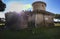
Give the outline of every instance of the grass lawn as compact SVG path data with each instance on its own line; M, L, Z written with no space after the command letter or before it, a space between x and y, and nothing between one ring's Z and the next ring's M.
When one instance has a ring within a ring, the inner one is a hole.
M17 31L9 31L11 30L0 31L0 39L60 39L60 24L55 24L55 27L49 27L51 28L45 27L38 28L34 28L31 30L25 29Z
M0 23L0 27L6 24L4 23Z
M23 29L25 30L15 31L6 30L4 31L0 31L0 39L60 39L60 27L47 28L46 27L42 28L43 27L39 28L35 28L31 30Z
M60 26L60 23L55 23L54 22L55 26Z

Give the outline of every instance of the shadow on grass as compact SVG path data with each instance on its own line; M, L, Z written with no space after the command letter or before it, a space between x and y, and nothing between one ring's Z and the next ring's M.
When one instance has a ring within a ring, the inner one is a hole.
M52 28L48 27L50 28L44 27L40 27L42 28L33 28L30 30L26 29L15 31L6 30L4 31L0 31L0 39L60 39L60 27L50 27Z

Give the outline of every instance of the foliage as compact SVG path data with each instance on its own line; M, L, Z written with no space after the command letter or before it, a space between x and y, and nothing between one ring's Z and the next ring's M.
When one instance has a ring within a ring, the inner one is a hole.
M60 14L55 14L55 18L58 19L60 19Z
M6 7L6 4L4 3L0 0L0 11L4 11Z

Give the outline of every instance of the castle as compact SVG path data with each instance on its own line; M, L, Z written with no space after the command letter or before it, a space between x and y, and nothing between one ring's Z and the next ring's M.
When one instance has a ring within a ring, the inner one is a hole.
M9 22L12 22L10 21L10 18L13 18L14 19L13 21L14 21L14 23L10 23L10 28L12 26L14 29L16 28L17 29L18 28L18 29L24 29L24 28L33 28L33 27L36 27L37 28L37 27L51 27L54 26L54 21L53 22L54 14L50 12L46 11L46 6L47 6L45 2L42 2L42 1L37 1L32 4L32 7L33 7L33 11L24 11L24 12L22 12L22 14L19 15L19 14L16 14L16 12L15 13L14 12L10 12L10 14L8 13L5 14L5 17L6 17L6 22L8 24L7 26L9 26ZM15 16L15 19L14 18L13 16ZM10 14L12 14L11 16ZM11 17L9 18L9 16ZM11 13L14 13L14 14ZM9 20L7 21L7 20ZM14 15L15 14L15 15ZM16 20L15 19L16 19ZM15 20L15 21L14 20ZM15 24L14 24L15 23Z

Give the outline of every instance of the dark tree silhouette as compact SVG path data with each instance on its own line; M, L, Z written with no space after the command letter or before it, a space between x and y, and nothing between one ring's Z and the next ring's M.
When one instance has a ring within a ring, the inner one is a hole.
M60 14L55 14L55 18L58 19L60 19Z
M3 0L0 0L0 12L5 10L6 6L6 4L1 1Z

